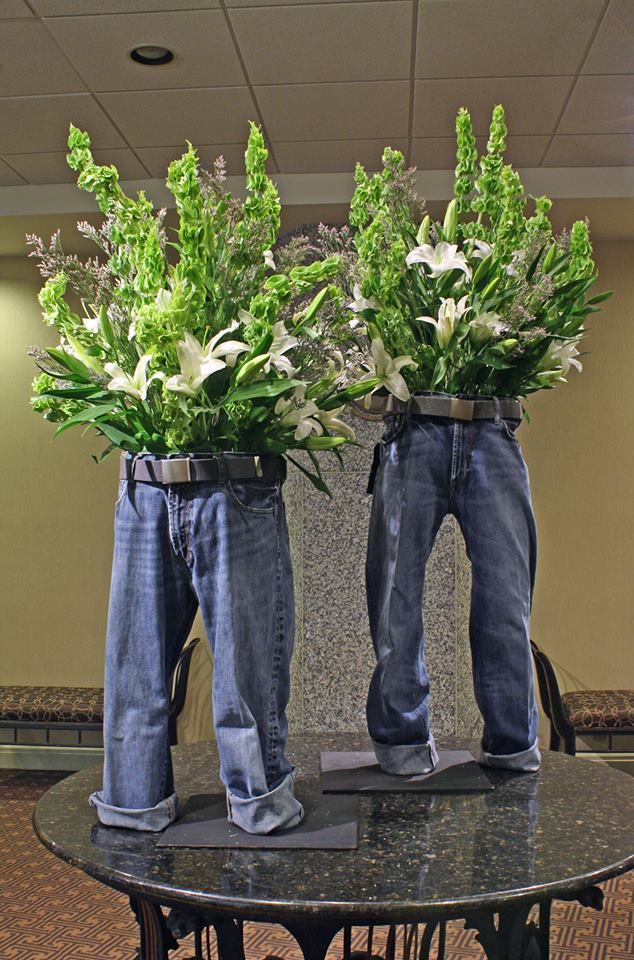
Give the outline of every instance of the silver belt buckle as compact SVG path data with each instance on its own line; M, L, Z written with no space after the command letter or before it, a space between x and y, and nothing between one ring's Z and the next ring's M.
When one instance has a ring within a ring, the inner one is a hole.
M190 458L179 458L162 461L161 470L161 483L166 484L189 482L191 480L190 465Z
M452 398L450 402L450 417L455 419L471 421L474 415L474 405L475 401L462 398Z

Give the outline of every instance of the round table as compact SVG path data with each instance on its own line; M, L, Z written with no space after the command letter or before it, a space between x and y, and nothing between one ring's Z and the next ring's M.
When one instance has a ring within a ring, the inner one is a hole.
M376 793L359 795L359 842L356 851L158 848L159 835L103 827L88 803L88 795L101 784L101 767L86 769L56 784L38 802L34 816L35 833L50 851L107 885L128 894L140 927L142 960L165 960L176 944L159 907L177 908L196 929L197 954L203 927L214 926L221 960L242 959L242 920L281 923L296 938L307 960L322 960L334 935L343 928L345 950L349 952L351 926L367 925L425 925L419 941L416 927L416 954L426 959L436 930L442 955L445 920L460 919L475 930L488 960L547 959L551 900L576 900L600 910L602 895L596 884L634 867L634 779L604 765L545 751L541 772L532 775L487 770L496 790L477 794ZM296 789L300 797L317 792L320 750L369 750L369 743L364 736L313 734L289 739L289 755L300 771ZM221 791L215 747L206 741L173 749L178 797ZM477 750L472 742L445 739L440 748ZM528 923L529 910L539 904L539 924Z

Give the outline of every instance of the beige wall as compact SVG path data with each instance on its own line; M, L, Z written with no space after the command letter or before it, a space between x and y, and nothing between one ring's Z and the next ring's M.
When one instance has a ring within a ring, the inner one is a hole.
M530 401L532 424L521 428L522 445L530 468L540 541L540 556L532 633L566 673L566 686L634 686L631 628L634 618L634 482L634 393L631 388L634 356L634 240L602 241L597 244L602 289L613 288L617 293L593 322L582 376L571 373L569 384ZM5 453L0 477L2 556L2 632L0 644L0 684L55 684L100 685L112 544L112 510L116 489L116 458L97 467L89 455L102 449L100 442L71 431L52 441L53 427L28 409L33 366L25 351L30 343L55 342L41 321L36 296L40 280L32 263L24 258L0 258L0 316L3 401L0 407ZM193 704L194 729L208 728L208 704ZM207 689L208 660L202 653L197 657L197 689Z
M634 240L602 240L596 247L600 280L595 289L615 291L603 310L589 319L583 374L570 373L568 384L535 396L528 405L532 423L521 427L522 446L530 470L539 541L538 575L534 602L533 637L555 660L567 688L634 688Z

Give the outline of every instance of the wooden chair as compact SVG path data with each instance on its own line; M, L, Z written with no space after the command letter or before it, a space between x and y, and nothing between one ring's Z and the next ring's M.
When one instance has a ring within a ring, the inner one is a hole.
M177 742L177 720L185 705L191 661L195 649L201 638L196 637L186 644L179 656L171 678L171 694L168 718L168 734L170 746L175 746Z
M590 690L574 691L561 695L555 672L547 655L531 640L531 648L535 665L542 708L550 723L550 749L555 751L559 749L562 739L564 744L564 752L572 756L576 755L576 738L591 735L608 736L608 750L612 750L613 736L634 735L634 690Z

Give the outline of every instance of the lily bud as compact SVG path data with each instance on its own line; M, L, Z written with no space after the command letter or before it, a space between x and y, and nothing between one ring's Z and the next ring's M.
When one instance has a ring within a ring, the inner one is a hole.
M430 216L426 214L420 225L417 234L417 243L420 245L429 244L430 224Z
M105 305L102 305L99 310L99 325L101 334L104 340L110 347L114 346L114 332Z
M456 200L455 198L448 204L443 225L443 235L445 240L450 243L454 241L457 228L457 207Z
M89 355L81 343L70 335L66 333L66 338L75 356L87 367L99 374L103 374L103 368L99 362L93 357Z
M543 272L548 272L550 269L554 261L557 254L557 245L554 241L546 254L542 263L542 268Z
M267 353L255 357L249 360L242 365L236 374L235 381L235 385L243 385L253 379L261 369L265 366L269 359L269 354Z

